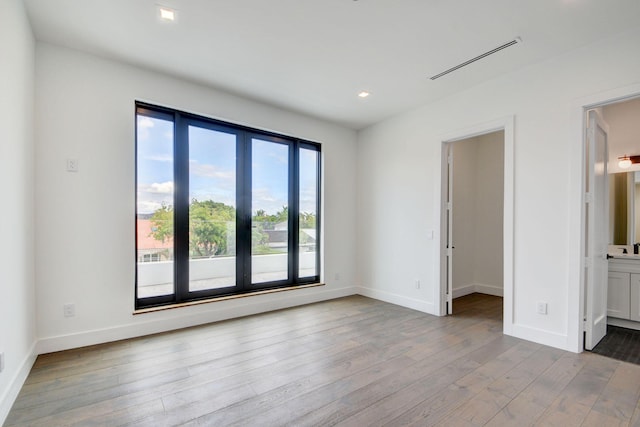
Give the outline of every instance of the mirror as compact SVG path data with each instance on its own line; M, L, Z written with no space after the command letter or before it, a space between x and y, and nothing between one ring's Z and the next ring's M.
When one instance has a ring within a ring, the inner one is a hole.
M640 241L640 172L624 172L620 173L614 173L609 175L610 213L609 211L610 244L617 245L632 245Z

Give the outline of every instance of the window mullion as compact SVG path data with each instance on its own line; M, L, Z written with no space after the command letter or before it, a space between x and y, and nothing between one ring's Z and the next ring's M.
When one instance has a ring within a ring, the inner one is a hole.
M291 230L289 234L289 249L288 253L289 263L289 279L294 283L298 283L299 247L299 157L299 150L298 143L291 143L289 153L290 153L289 182L289 230Z
M318 151L316 162L316 180L316 225L315 229L316 237L316 275L319 281L321 273L321 258L322 250L321 245L323 244L320 233L321 229L322 211L322 157L320 152Z
M251 137L245 132L241 132L238 136L238 155L237 211L237 258L236 263L237 281L240 291L246 291L250 289L251 283L251 240L252 234L251 225L251 197L252 185L251 162Z
M179 114L176 114L175 123L175 144L174 148L175 158L175 184L174 188L175 206L174 212L175 216L174 229L175 255L175 273L176 301L181 302L188 299L189 289L189 170L188 122Z

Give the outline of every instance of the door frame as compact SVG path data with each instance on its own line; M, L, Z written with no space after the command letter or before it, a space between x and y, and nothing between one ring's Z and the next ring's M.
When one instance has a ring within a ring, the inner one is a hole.
M514 146L515 116L511 115L505 117L455 130L443 135L439 139L441 143L440 185L441 189L438 203L440 230L440 256L436 258L438 264L436 268L440 277L440 286L435 287L434 301L438 301L436 305L437 315L446 315L447 287L446 254L447 235L446 212L446 195L449 176L448 175L447 158L448 144L458 141L502 130L504 131L504 171L503 242L503 284L504 288L503 305L503 333L512 335L514 320L513 306L514 284L514 205L515 169Z
M586 306L585 260L583 256L586 242L585 236L586 214L584 207L583 192L587 172L584 160L586 143L587 110L593 109L621 102L640 97L640 83L629 86L618 88L581 98L573 102L571 107L572 115L571 121L574 134L573 141L575 141L574 152L578 154L571 160L572 191L570 192L572 196L570 218L580 218L580 222L575 220L569 230L570 242L576 242L575 250L570 251L569 288L569 294L567 348L578 353L584 351L585 336Z

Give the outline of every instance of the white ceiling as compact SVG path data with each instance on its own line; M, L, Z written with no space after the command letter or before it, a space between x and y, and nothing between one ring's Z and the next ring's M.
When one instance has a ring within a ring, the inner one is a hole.
M37 40L69 47L180 77L284 108L336 122L357 129L527 65L639 26L640 0L249 0L24 0ZM435 81L428 77L510 41L519 35L523 42ZM177 9L177 20L173 23L159 22L157 4ZM356 97L361 90L371 91L371 97L364 99Z

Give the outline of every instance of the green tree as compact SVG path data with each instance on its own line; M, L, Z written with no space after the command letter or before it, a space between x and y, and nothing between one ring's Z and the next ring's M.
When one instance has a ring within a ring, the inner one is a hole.
M300 228L307 228L312 229L316 228L316 215L312 213L301 212L299 218L299 219Z
M231 240L235 241L235 237L229 239L229 232L235 233L235 221L236 213L234 207L210 200L200 201L193 199L190 206L189 217L190 238L189 245L191 255L197 257L211 257L217 255L225 255L229 253L228 242Z
M264 232L265 228L272 229L271 224L273 219L273 215L268 215L264 209L258 209L252 219L252 254L262 254L269 253L270 249L268 245L269 235Z
M234 207L210 200L200 201L193 199L189 207L189 252L192 257L209 257L229 254L235 252L235 224L236 212ZM173 207L164 205L158 209L151 216L151 222L153 226L151 235L155 239L163 242L167 239L173 237L174 214Z
M284 222L288 220L288 206L283 206L282 210L276 213L275 217L275 222Z
M163 203L161 207L155 211L150 219L152 226L152 230L151 234L154 239L164 243L168 239L173 238L174 231L173 230L174 215L172 206L168 206Z

